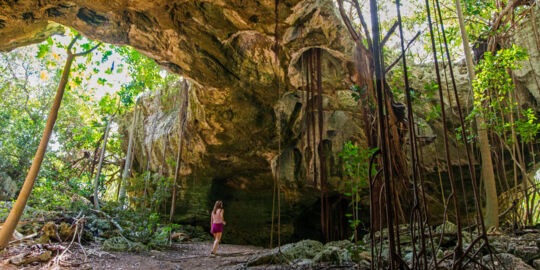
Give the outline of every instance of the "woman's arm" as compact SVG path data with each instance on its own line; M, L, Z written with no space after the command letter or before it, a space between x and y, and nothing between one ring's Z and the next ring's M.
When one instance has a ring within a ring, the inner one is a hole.
M222 219L224 225L226 225L226 223L224 219L224 211L222 208L220 215L221 215L221 219Z

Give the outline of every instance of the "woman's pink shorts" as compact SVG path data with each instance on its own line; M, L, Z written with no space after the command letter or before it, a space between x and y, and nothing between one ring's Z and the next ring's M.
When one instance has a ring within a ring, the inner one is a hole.
M212 225L211 232L212 234L217 233L223 232L223 223L213 223Z

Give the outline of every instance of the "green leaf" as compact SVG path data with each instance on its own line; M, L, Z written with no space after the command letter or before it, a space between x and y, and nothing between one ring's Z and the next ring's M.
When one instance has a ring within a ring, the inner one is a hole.
M51 47L49 43L45 44L40 44L38 47L38 52L36 56L38 58L44 58L46 54L50 52Z

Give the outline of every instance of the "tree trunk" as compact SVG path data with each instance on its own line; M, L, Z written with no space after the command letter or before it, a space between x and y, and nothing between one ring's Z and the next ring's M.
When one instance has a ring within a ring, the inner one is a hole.
M110 129L110 125L111 123L110 118L107 122L107 124L104 135L102 148L101 150L100 157L98 165L97 172L94 183L94 207L98 210L100 209L98 195L99 179L101 175L102 166L103 164L103 160L105 155L107 142Z
M485 223L488 228L493 227L498 229L499 223L499 214L498 199L491 155L491 151L487 131L483 117L479 115L476 119L479 138L480 151L482 162L482 178L484 182L484 186L486 197Z
M58 113L68 80L72 63L74 59L75 55L69 52L59 85L58 86L53 105L48 116L48 119L42 137L31 166L17 200L10 213L6 221L0 231L0 250L4 249L7 246L18 223L25 207L30 195L37 176L39 172L57 117Z
M132 164L132 158L134 150L134 136L135 126L138 114L137 107L138 109L138 99L135 104L132 123L130 132L129 137L128 147L126 157L126 159L122 176L121 185L119 193L119 206L122 207L125 205L126 191L127 181Z
M484 185L486 196L486 202L485 225L488 227L493 227L498 228L499 224L498 209L498 201L493 166L490 149L489 141L484 118L481 116L476 116L476 123L478 132L482 167L482 178L484 181ZM473 88L472 84L475 79L475 74L471 51L463 17L460 0L456 0L456 12L458 16L461 34L469 77L469 85L472 97Z
M49 113L44 131L33 161L22 188L16 201L6 221L0 230L0 250L4 249L8 244L23 212L30 195L41 166L56 120L58 116L58 113L68 80L72 63L75 57L89 54L101 45L101 43L84 52L74 54L71 50L76 41L81 37L79 33L70 43L67 48L67 55L68 55L52 107Z

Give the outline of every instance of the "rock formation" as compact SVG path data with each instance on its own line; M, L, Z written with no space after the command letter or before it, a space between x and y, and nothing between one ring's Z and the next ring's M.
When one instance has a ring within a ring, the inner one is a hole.
M144 96L141 101L142 113L136 131L136 170L141 173L150 157L150 170L175 175L169 161L178 150L180 88L189 86L189 104L179 187L176 221L207 226L212 202L218 198L225 202L227 225L224 242L267 244L271 225L273 174L279 160L283 195L282 241L299 240L306 237L315 238L319 228L317 184L306 176L306 159L310 154L305 151L305 127L303 123L306 111L302 86L302 54L311 47L323 48L322 56L324 103L324 147L331 153L328 159L330 189L335 192L343 188L342 172L337 154L345 141L364 142L358 106L348 89L351 85L353 43L343 25L332 0L179 0L175 1L109 0L84 1L80 0L9 0L0 2L0 51L40 41L61 30L59 24L71 27L90 38L114 44L132 46L171 71L185 77L187 81L174 83L156 95ZM530 102L539 102L537 75L533 68L540 66L533 35L525 34L529 26L525 21L521 39L532 55L530 69L516 75L524 95L534 95ZM420 90L433 81L433 72L431 67L415 67L413 87ZM425 124L420 134L433 138L440 137L440 122L420 120ZM460 68L458 84L465 100L466 96L464 69ZM347 204L334 193L331 200L336 210ZM436 158L428 156L426 167L432 167ZM456 165L465 161L455 150ZM275 37L278 41L279 55L274 54ZM419 109L418 115L426 120L426 110ZM439 138L431 148L441 148ZM279 24L275 33L276 16ZM277 151L280 140L282 152ZM426 151L432 156L437 151Z
M0 201L9 200L13 199L14 198L18 190L16 183L16 182L11 179L12 178L5 173L1 172L0 173Z

